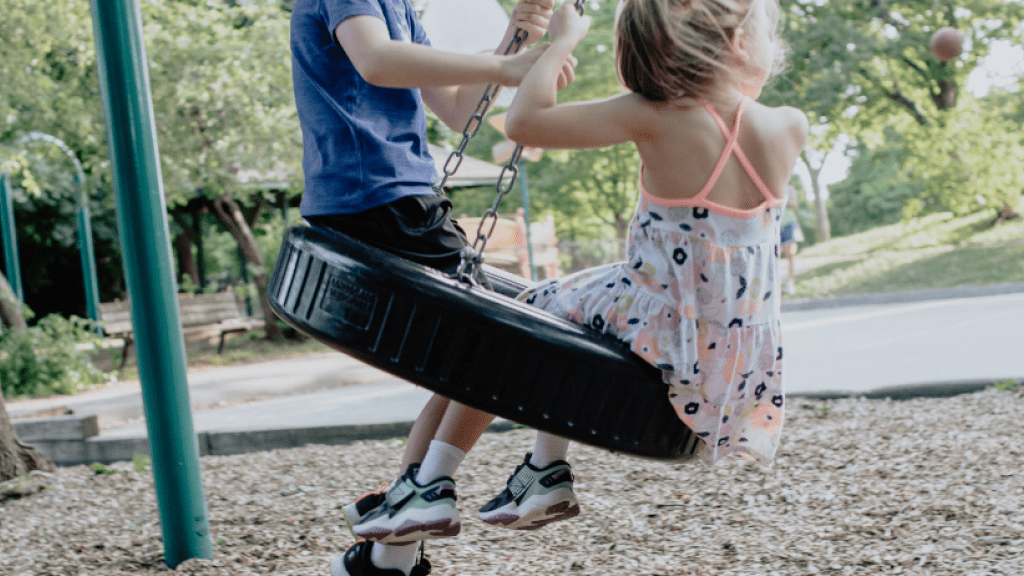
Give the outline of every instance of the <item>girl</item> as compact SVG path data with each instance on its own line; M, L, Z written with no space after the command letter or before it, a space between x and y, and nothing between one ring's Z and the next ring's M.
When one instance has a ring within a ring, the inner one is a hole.
M629 343L634 352L662 371L669 399L681 419L703 439L701 457L710 464L728 455L744 456L770 467L777 447L783 419L780 322L779 227L791 170L807 136L808 122L801 112L790 107L770 108L753 102L769 77L780 69L777 0L625 0L617 10L617 72L627 92L604 100L558 105L555 94L562 64L585 34L590 23L568 3L554 13L548 31L552 42L522 81L505 121L508 136L521 144L546 148L593 148L634 141L641 159L639 203L629 229L628 260L545 281L522 293L520 299L567 319L605 331ZM357 536L388 542L413 530L417 539L447 536L459 526L452 475L493 417L467 407L447 411L421 465L413 466L383 494L384 503L354 522ZM539 432L535 449L508 480L507 488L479 511L482 521L514 529L532 529L577 515L579 511L566 454L569 441ZM444 486L450 497L439 498L437 486Z
M520 298L562 317L606 331L631 344L632 351L662 370L671 403L681 419L703 439L702 458L711 465L727 455L741 455L771 466L783 420L780 319L779 228L791 172L809 130L805 114L791 107L771 108L754 102L766 81L782 67L782 52L777 34L779 13L778 0L624 0L617 12L616 53L618 75L628 92L599 101L557 105L555 88L559 63L583 37L590 23L567 5L555 12L549 27L551 46L526 76L509 111L505 127L510 138L521 144L545 148L588 148L634 142L641 158L639 203L630 225L627 261L544 282L526 291Z

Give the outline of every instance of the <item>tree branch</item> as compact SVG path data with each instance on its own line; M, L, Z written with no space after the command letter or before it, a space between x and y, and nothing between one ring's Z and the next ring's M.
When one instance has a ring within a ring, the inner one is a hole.
M894 82L894 89L887 89L880 81L872 77L870 73L863 68L859 68L858 71L865 79L885 94L887 98L907 109L918 123L920 125L926 125L929 121L920 111L914 102L905 96L899 89L898 84Z
M918 73L923 78L927 85L930 94L934 98L936 94L933 88L932 82L933 78L930 74L907 57L903 56L900 59Z

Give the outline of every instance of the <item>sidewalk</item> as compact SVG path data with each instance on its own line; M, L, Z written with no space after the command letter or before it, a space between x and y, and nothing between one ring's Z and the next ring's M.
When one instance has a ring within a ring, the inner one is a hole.
M385 439L405 436L431 393L340 353L333 352L305 357L189 372L188 377L194 424L201 455L225 455L294 447L312 443L341 444L363 439ZM38 447L58 464L72 464L129 460L136 454L149 453L139 382L125 382L97 391L70 396L7 403L7 408L18 427L41 420L25 417L66 407L74 412L63 420L80 422L95 417L99 429L79 435L20 437ZM829 398L856 394L871 397L946 396L980 390L992 384L997 376L1024 381L1024 370L1013 364L995 375L977 371L975 379L942 380L951 377L947 371L933 371L918 382L873 380L874 387L826 389L839 381L819 374L810 380L797 371L788 372L790 396ZM927 305L845 308L837 316L830 316L838 304L833 301L804 301L784 306L795 336L825 325L848 327L853 321L907 313ZM1024 293L1024 285L997 286L881 296L875 304ZM855 371L855 367L834 365L822 369L837 373ZM493 425L493 430L508 430L516 425L501 419ZM807 309L829 315L824 320L805 317ZM948 301L959 308L980 300ZM869 304L873 302L852 302L847 306Z

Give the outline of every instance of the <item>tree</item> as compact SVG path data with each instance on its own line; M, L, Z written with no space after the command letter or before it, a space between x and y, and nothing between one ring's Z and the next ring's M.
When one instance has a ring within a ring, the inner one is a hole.
M250 226L264 205L264 198L242 185L242 172L260 179L286 180L299 169L301 140L291 86L288 41L288 16L276 3L238 5L211 3L195 6L188 2L146 3L144 32L153 66L150 72L165 184L170 207L185 205L199 197L237 241L259 296L269 340L283 337L267 298L268 274ZM242 216L245 205L256 209L250 219Z
M859 144L855 150L848 178L831 186L829 201L830 208L829 213L833 231L839 236L861 232L877 226L897 223L902 218L904 203L919 195L922 185L909 177L903 170L905 153L900 132L891 128L887 133L887 144L872 148Z
M163 179L168 206L173 209L198 198L227 207L223 214L245 210L258 183L269 180L277 188L300 188L279 185L300 171L301 139L291 88L288 36L289 16L277 2L196 2L189 0L142 3L144 28ZM4 20L0 21L0 35L6 39L0 48L0 141L16 140L19 135L33 130L48 132L66 142L76 153L90 179L103 191L106 204L113 203L89 7L87 0L58 0L41 4L27 0L6 0ZM220 220L231 231L246 257L260 253L253 248L249 222L230 218ZM248 267L259 292L265 291L266 275L260 259L249 259ZM269 338L278 334L271 310L264 308Z
M35 470L51 472L55 470L54 463L32 446L22 443L16 435L4 402L2 391L0 391L0 481L4 481L24 475Z
M789 70L765 91L765 103L794 105L805 111L822 136L816 145L820 151L829 150L840 133L869 146L883 145L886 126L896 126L927 142L939 142L945 135L943 127L950 117L964 114L960 89L969 74L989 52L992 41L1020 37L1024 6L1017 2L998 0L841 0L820 2L809 0L782 0L784 18L783 37L791 47ZM929 52L929 36L941 26L956 26L966 37L967 52L953 62L941 62ZM924 196L940 193L932 188L942 181L933 178L920 192ZM937 164L930 171L935 172L939 163L950 165L945 156L920 156ZM964 198L973 198L975 191L968 185L957 192ZM980 167L966 166L966 172L984 172ZM915 127L900 119L908 119Z
M17 438L5 405L2 389L0 387L0 481L6 481L34 470L51 471L55 469L53 463L33 447L23 443ZM4 275L0 273L0 319L5 330L25 331L27 327L22 311L22 304L16 297Z

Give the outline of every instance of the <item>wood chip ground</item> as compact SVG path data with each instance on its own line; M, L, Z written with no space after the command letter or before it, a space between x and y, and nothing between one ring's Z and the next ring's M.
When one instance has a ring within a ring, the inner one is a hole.
M477 521L476 510L498 491L534 440L530 430L485 435L457 474L464 528L458 537L427 544L435 575L658 575L662 576L775 575L1024 575L1024 391L993 390L950 398L895 401L853 399L818 401L791 398L777 463L771 471L738 459L712 467L644 461L574 444L571 453L583 515L535 532L508 532ZM176 573L201 576L326 575L329 558L344 551L354 541L344 526L340 507L396 475L402 450L401 440L296 449L201 459L214 553L212 559L185 561ZM0 504L0 574L7 576L108 576L166 574L152 474L132 472L130 462L112 466L126 472L99 476L86 466L65 468L44 479L46 491Z

